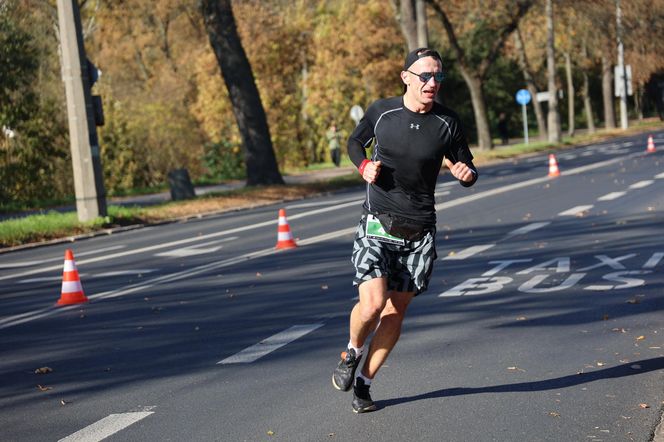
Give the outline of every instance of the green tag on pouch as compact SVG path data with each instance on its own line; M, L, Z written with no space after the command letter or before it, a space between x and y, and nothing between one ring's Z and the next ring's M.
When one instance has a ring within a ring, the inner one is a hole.
M373 215L368 213L366 221L366 238L372 239L387 243L401 245L405 245L405 240L401 238L396 237L387 233L378 219Z

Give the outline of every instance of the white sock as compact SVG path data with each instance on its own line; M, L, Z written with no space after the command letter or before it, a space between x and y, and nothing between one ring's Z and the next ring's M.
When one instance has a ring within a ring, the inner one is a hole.
M350 341L349 342L347 347L348 349L352 349L355 351L355 355L358 357L362 354L364 350L364 346L360 347L361 348L354 347Z
M360 373L357 377L357 378L361 378L366 386L370 386L372 381L372 379L370 379L365 376L360 372Z

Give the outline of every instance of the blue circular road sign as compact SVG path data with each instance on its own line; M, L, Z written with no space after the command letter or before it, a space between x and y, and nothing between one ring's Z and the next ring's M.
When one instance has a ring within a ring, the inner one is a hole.
M528 90L524 89L521 89L517 91L516 96L516 100L519 104L523 105L527 105L531 100L531 95Z

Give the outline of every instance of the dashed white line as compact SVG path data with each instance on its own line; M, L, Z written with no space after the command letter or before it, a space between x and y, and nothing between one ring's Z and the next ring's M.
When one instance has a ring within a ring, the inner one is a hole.
M646 187L654 183L654 180L642 180L644 181L640 181L629 186L629 189L638 189Z
M466 259L474 255L482 252L491 248L495 246L495 244L486 244L484 245L479 245L470 247L463 250L458 253L450 254L441 260L461 260Z
M550 224L550 222L536 222L516 229L510 232L506 236L506 238L511 238L515 236L522 235L544 227Z
M575 216L594 207L593 205L581 205L569 209L559 213L558 216Z
M656 179L664 179L664 172L661 173L655 176Z
M642 268L654 268L664 257L664 253L658 252L653 254L649 260L644 264Z
M153 411L142 411L138 412L133 412L117 414L112 414L58 441L59 442L95 442L100 441L153 414Z
M598 198L598 201L608 201L616 199L625 195L628 192L623 191L619 191L621 192L612 192L603 196Z
M325 325L319 322L315 324L301 325L296 325L289 328L245 349L234 355L220 361L216 364L232 364L251 363L303 336Z

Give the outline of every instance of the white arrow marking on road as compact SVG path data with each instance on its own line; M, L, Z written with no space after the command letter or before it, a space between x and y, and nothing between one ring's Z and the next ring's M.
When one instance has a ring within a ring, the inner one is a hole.
M100 441L120 431L154 413L153 411L143 411L141 412L135 412L116 414L112 414L58 441L59 442L95 442Z
M581 205L569 209L559 213L558 216L575 216L594 207L593 205Z
M495 244L487 244L483 245L479 245L470 247L465 249L458 253L451 255L441 259L443 260L462 260L472 256L476 254L489 249L495 246Z
M236 354L216 363L218 364L226 364L251 363L264 356L313 331L325 325L319 322L318 324L298 325L293 326L262 341L243 350Z
M619 192L612 192L603 196L598 198L598 201L608 201L616 199L625 195L628 192L621 191Z
M646 187L654 183L654 180L644 180L633 184L629 186L629 189L638 189Z

